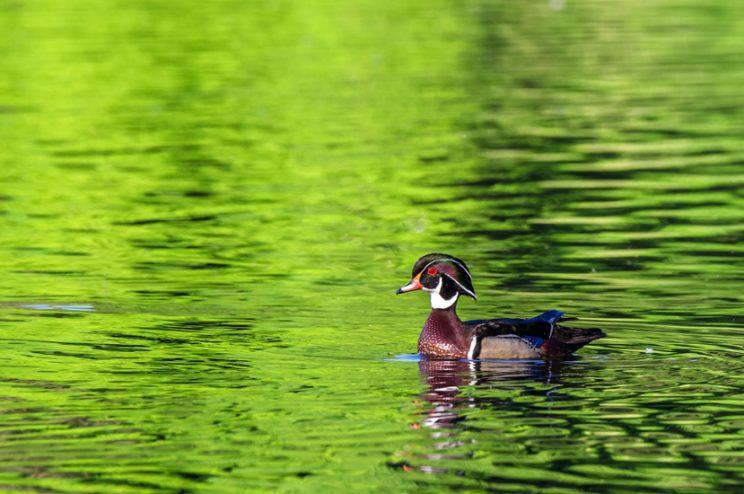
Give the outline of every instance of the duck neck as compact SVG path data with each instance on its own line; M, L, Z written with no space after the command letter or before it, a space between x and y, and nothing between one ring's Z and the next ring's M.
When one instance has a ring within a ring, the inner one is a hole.
M462 322L456 312L456 303L446 308L441 308L443 309L433 307L429 315L429 319L435 318L438 321L446 323L451 326L459 329Z
M456 313L456 302L448 307L441 309L433 307L421 333L418 346L419 352L428 356L434 356L456 358L466 358L469 347L469 343L466 333L463 329L463 325Z

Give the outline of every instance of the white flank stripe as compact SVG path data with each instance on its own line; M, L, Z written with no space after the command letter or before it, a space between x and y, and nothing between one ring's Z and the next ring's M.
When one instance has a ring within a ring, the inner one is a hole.
M476 348L477 342L477 337L474 336L471 341L471 343L468 354L468 359L474 359L474 353Z

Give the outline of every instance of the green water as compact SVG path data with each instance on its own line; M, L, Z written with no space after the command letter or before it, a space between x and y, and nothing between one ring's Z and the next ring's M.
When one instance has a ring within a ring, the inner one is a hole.
M742 307L744 295L744 4L737 0L331 2L327 1L68 1L3 2L0 11L0 490L30 492L575 492L740 492L744 483L744 382ZM462 317L528 316L557 307L608 333L570 362L419 362L412 356L429 304L423 295L394 296L416 258L434 249L463 257L473 269L479 302L461 302Z

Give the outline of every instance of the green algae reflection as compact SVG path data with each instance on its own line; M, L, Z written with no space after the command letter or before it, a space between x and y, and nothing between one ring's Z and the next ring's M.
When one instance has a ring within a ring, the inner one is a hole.
M744 482L742 327L744 187L744 14L740 1L655 1L295 2L73 1L10 2L0 7L0 290L0 490L40 492L738 492ZM413 260L432 250L456 253L472 266L480 302L462 304L462 317L525 316L556 307L610 334L569 363L426 363L410 357L427 310L425 297L395 298Z

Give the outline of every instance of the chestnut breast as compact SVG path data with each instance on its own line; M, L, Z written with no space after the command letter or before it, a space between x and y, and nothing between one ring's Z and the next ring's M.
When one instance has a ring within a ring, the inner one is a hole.
M440 310L434 309L430 314L419 337L418 346L418 351L425 356L429 356L453 358L466 358L470 344L469 332L452 310Z

